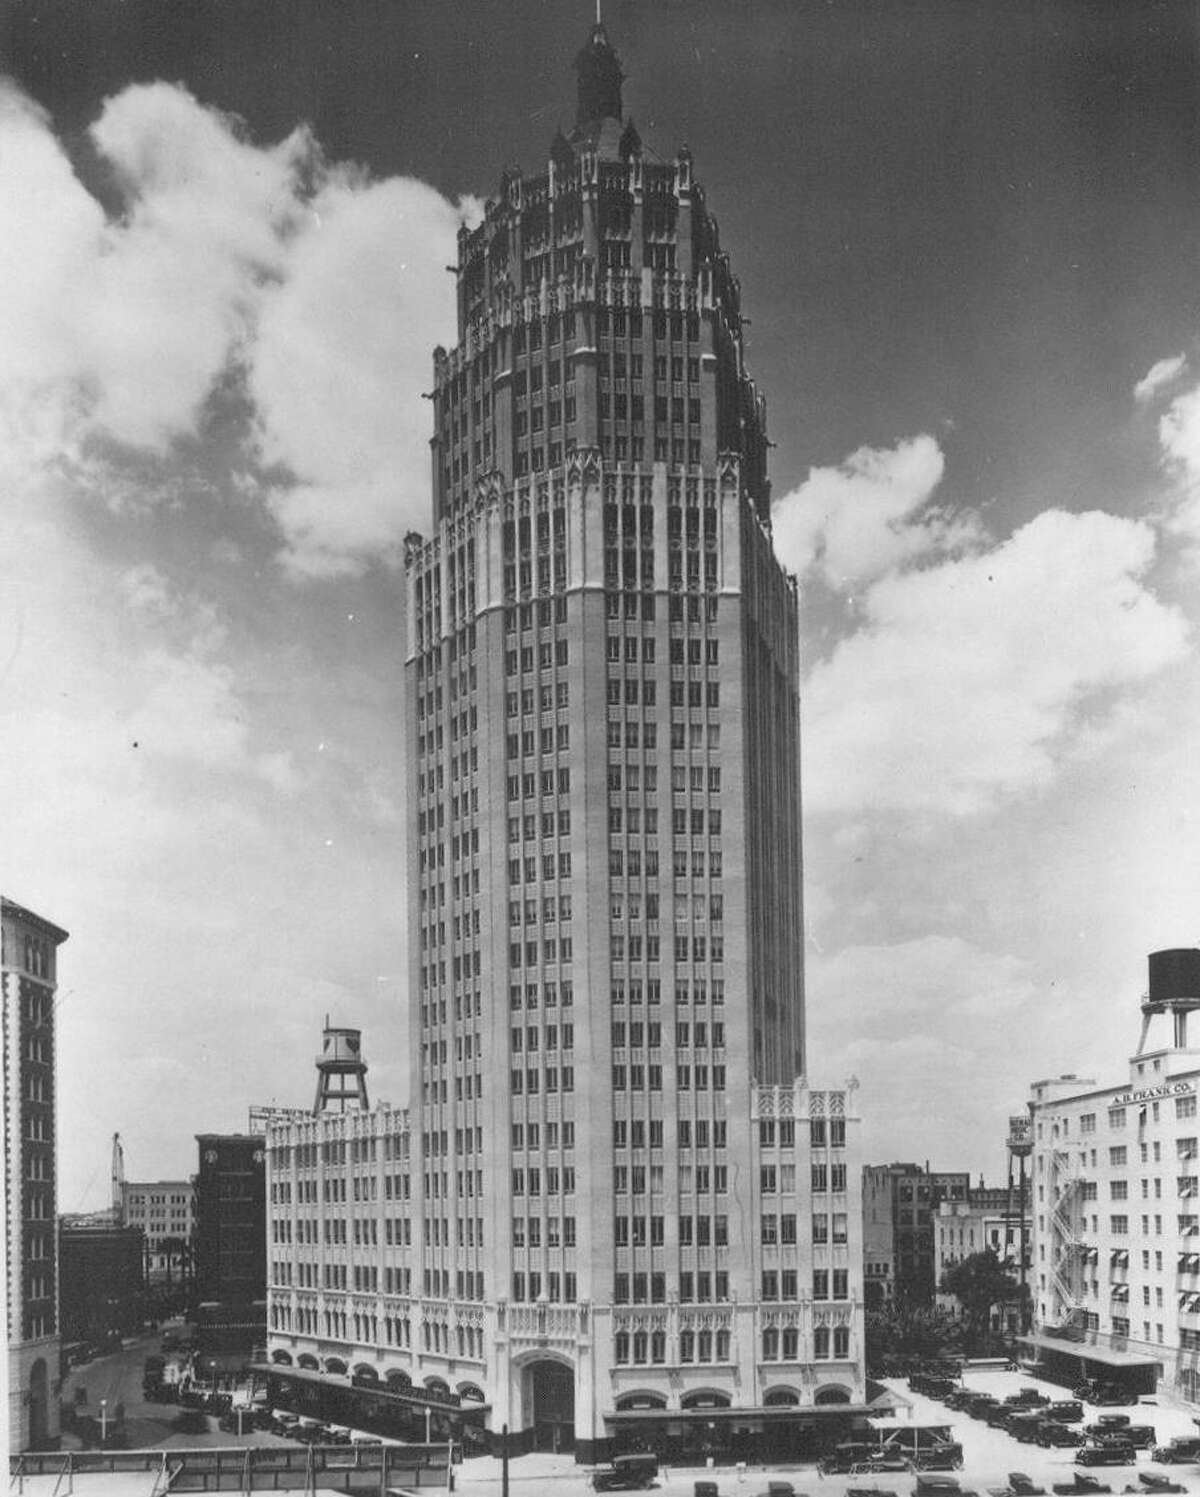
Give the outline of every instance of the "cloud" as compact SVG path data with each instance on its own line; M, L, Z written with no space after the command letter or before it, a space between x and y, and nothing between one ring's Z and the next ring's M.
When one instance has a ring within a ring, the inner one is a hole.
M877 1160L929 1157L931 1104L938 1107L944 1153L933 1163L966 1169L982 1162L981 1142L990 1126L995 1135L994 1158L999 1158L1007 1115L1023 1106L1028 1080L1045 1060L1038 1052L1039 1026L1044 1039L1044 997L1028 960L983 948L960 936L936 933L889 944L851 946L828 958L810 958L806 970L811 1050L820 1056L819 1076L854 1074L860 1079L866 1158ZM987 1053L1004 1057L1003 1064L981 1063Z
M1165 388L1177 380L1187 367L1187 358L1183 354L1157 361L1142 379L1138 381L1134 388L1134 400L1141 404L1149 403Z
M229 463L281 533L283 555L292 573L305 577L361 570L374 560L394 562L404 531L428 522L430 406L420 398L431 382L430 348L454 335L454 284L444 267L455 257L459 221L478 210L472 200L456 205L411 178L374 181L356 167L329 164L304 126L273 146L252 143L238 120L202 105L180 86L154 83L128 87L107 101L90 134L118 207L108 215L75 174L44 113L8 84L0 84L0 284L0 437L13 462L32 470L67 463L78 483L106 504L127 490L145 509L170 491L146 480L145 453L168 459L177 443L202 432L217 393L241 411L241 450ZM223 494L195 488L191 502L219 502ZM94 440L109 444L98 461Z
M933 436L920 435L888 449L860 448L836 468L813 468L803 484L772 506L775 551L786 568L799 575L817 569L833 589L860 587L903 563L957 550L977 542L981 531L972 517L958 516L929 503L945 472L944 454Z
M1045 786L1082 741L1087 711L1105 716L1105 693L1143 683L1185 653L1189 630L1180 612L1159 602L1142 582L1156 554L1154 533L1147 524L1098 512L1074 514L1048 509L991 550L880 579L859 599L865 623L812 672L806 688L806 805L810 811L860 815L882 810L963 816L993 808L1005 798Z

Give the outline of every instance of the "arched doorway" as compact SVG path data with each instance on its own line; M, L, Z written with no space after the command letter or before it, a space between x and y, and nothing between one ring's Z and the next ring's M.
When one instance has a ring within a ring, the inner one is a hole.
M575 1396L573 1368L557 1361L539 1359L526 1368L528 1402L534 1434L534 1448L543 1451L571 1451L574 1447Z
M48 1422L49 1412L49 1398L47 1366L44 1359L38 1358L31 1367L29 1393L29 1437L28 1448L33 1451L41 1451L48 1448L49 1430Z

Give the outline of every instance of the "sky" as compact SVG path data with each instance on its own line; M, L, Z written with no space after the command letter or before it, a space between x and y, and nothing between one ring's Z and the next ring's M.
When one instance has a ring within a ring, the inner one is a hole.
M452 341L454 240L511 163L542 170L553 130L574 120L572 60L593 18L589 0L261 0L244 8L213 0L15 0L0 24L0 691L0 891L68 929L58 991L60 1210L106 1205L111 1133L121 1132L130 1179L182 1177L196 1169L195 1133L242 1129L251 1103L310 1104L324 1016L363 1028L372 1099L406 1100L402 537L428 528L431 348ZM808 1069L817 1086L859 1078L866 1155L1003 1175L1005 1124L1036 1078L1068 1071L1116 1081L1136 1043L1148 951L1200 942L1200 593L1200 39L1193 5L1153 0L605 0L605 24L626 68L625 108L661 155L687 142L742 284L750 367L769 401L776 551L802 585Z

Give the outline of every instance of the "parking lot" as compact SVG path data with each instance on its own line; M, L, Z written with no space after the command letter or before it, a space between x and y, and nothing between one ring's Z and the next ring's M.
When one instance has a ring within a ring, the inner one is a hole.
M963 1444L964 1468L953 1474L965 1491L987 1497L991 1489L1005 1488L1010 1471L1024 1472L1049 1493L1054 1483L1069 1482L1076 1469L1073 1450L1020 1443L1012 1435L908 1390L904 1379L885 1382L898 1395L898 1415L910 1405L913 1424L950 1425L953 1439ZM850 1489L912 1497L916 1479L909 1473L821 1476L813 1464L800 1467L687 1469L662 1470L653 1490L663 1497L692 1497L696 1480L715 1480L721 1497L765 1497L770 1481L788 1480L804 1497L845 1497ZM589 1474L564 1457L530 1455L510 1463L510 1490L514 1497L589 1491ZM1133 1423L1153 1425L1158 1443L1164 1444L1174 1437L1200 1434L1193 1410L1165 1398L1144 1398L1135 1404L1098 1407L1084 1402L1084 1423L1093 1423L1104 1414L1127 1414ZM1138 1471L1161 1470L1192 1492L1200 1494L1200 1464L1157 1466L1147 1451L1140 1451L1131 1465L1094 1467L1089 1474L1118 1494L1128 1486L1141 1487ZM969 1389L992 1394L1001 1401L1022 1388L1032 1387L1054 1399L1072 1397L1069 1391L1018 1373L990 1370L967 1372L962 1383ZM500 1491L500 1462L487 1458L469 1461L455 1471L459 1490Z

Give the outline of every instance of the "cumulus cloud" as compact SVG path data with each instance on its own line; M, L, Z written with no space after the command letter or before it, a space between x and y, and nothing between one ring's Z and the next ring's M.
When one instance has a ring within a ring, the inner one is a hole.
M930 1108L934 1098L942 1125L949 1123L954 1148L932 1163L959 1169L984 1160L980 1137L990 1124L995 1133L994 1157L999 1158L1005 1117L1022 1106L1027 1082L1044 1063L1045 997L1027 960L987 949L960 936L936 933L888 944L851 946L830 957L810 960L806 968L811 1050L822 1058L816 1076L854 1074L860 1079L866 1156L875 1159L927 1158L930 1145ZM987 1056L1004 1056L1004 1064L986 1063Z
M1157 361L1142 379L1138 381L1134 388L1134 400L1141 404L1149 403L1164 389L1176 381L1187 367L1187 358L1183 354Z
M800 576L816 568L831 588L859 587L905 562L953 551L978 541L979 525L971 516L958 516L930 502L944 474L944 456L935 438L920 434L889 449L860 448L838 466L812 469L806 481L772 506L775 551L785 566Z
M47 464L85 455L89 437L164 456L178 439L198 432L214 392L223 387L241 400L251 437L241 467L258 472L257 493L282 531L285 560L301 576L359 570L374 559L393 560L405 530L427 523L429 406L420 399L431 378L429 348L453 335L454 286L446 271L462 216L476 211L473 202L455 206L424 184L404 178L374 183L360 170L327 163L307 128L267 147L249 141L237 120L200 104L180 86L157 83L129 87L108 101L90 133L120 205L108 216L76 175L44 114L8 84L0 85L0 277L0 433L28 465Z
M860 599L865 622L813 671L807 686L806 804L810 810L860 814L883 809L966 815L993 807L1007 796L1044 786L1080 741L1085 707L1103 714L1105 692L1143 682L1185 653L1188 629L1180 612L1159 602L1143 581L1155 554L1155 535L1147 524L1096 512L1078 515L1049 509L992 549L879 579Z

